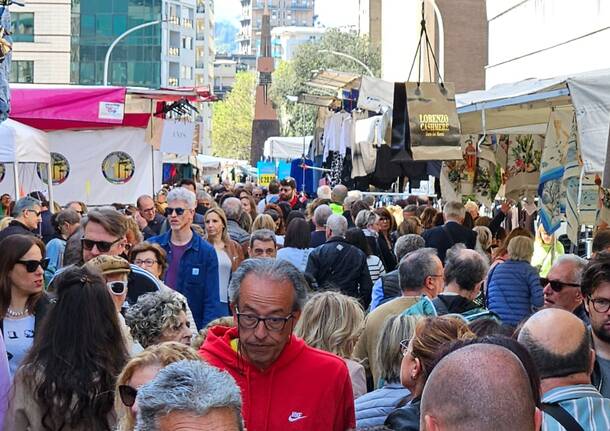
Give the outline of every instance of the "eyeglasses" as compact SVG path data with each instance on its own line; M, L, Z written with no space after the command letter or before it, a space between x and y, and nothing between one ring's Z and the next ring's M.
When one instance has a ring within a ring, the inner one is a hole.
M22 264L26 267L26 271L29 273L33 273L37 270L39 266L44 270L46 270L49 264L50 260L49 258L43 258L43 259L39 261L35 260L20 260L16 262Z
M111 281L113 282L108 282L106 283L107 287L112 294L118 296L122 295L126 292L128 283L127 281Z
M158 263L158 261L153 259L143 259L145 260L139 259L134 260L134 262L136 265L141 266L139 265L151 266L156 263Z
M281 332L285 326L288 321L294 318L292 313L286 317L271 317L263 318L256 316L237 312L238 323L240 327L247 329L254 329L258 326L261 321L263 322L265 327L268 331L277 332Z
M135 403L137 394L137 389L134 388L128 385L119 385L118 389L120 398L123 404L128 407L132 407Z
M572 287L580 287L580 284L570 283L563 282L558 280L551 280L547 278L541 276L540 281L541 284L544 288L546 285L550 285L551 289L557 293L561 292L563 288L567 286Z
M593 298L589 297L588 300L592 305L593 309L597 312L602 313L607 313L610 308L610 299L604 298Z
M407 355L408 351L408 347L410 340L411 339L405 339L401 341L400 342L401 353L404 358Z
M167 207L165 211L165 216L168 217L172 215L175 212L177 216L181 216L184 214L185 210L185 208L179 208L181 207L175 208Z
M109 251L113 245L119 242L121 238L116 239L116 240L111 242L103 241L96 241L82 237L81 240L82 247L88 251L92 250L94 246L97 247L98 251L105 253Z
M27 209L23 211L26 211L30 212L35 213L36 217L40 217L41 213L41 211L38 211Z

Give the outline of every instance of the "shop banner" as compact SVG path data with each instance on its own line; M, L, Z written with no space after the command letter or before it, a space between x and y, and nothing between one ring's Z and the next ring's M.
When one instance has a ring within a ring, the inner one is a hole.
M195 123L193 122L178 121L174 120L165 120L163 123L163 129L161 137L160 148L162 152L179 154L180 155L191 155L193 150L193 140L195 133Z
M461 137L459 118L457 114L454 85L450 83L420 83L406 82L406 88L410 136L410 146L412 154L414 160L462 160L462 154L460 141Z

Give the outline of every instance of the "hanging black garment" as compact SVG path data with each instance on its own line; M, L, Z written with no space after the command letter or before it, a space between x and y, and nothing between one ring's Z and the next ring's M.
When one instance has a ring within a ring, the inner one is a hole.
M409 148L410 144L410 138L407 100L406 87L404 83L394 83L394 90L393 109L392 118L392 131L391 148L395 150L404 150Z

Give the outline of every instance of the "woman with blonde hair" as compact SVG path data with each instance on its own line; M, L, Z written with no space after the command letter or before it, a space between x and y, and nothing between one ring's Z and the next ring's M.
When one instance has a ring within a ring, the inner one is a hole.
M400 375L402 359L400 341L409 339L413 336L416 324L423 316L408 316L401 314L387 318L381 330L375 354L381 371L379 388L360 397L355 401L356 423L358 429L384 425L383 424L388 414L395 409L400 401L411 394L400 382Z
M492 255L492 264L490 270L498 264L504 262L509 258L508 253L508 245L510 241L514 238L518 236L522 236L527 237L533 239L532 234L528 230L521 228L514 228L507 236L499 247L495 249Z
M228 287L232 272L236 270L239 265L244 259L244 254L241 245L231 239L228 234L227 225L227 219L224 211L220 208L209 208L204 217L206 232L206 240L215 248L218 259L219 283L219 293L220 301L227 304L227 313L229 313L228 304Z
M400 381L411 393L410 401L405 406L393 411L385 421L385 425L394 430L419 430L421 398L426 381L433 369L437 356L445 345L456 340L468 340L477 336L470 330L465 319L455 316L446 315L438 317L426 317L417 323L413 337L409 339L405 339L400 342L402 357L400 373Z
M276 225L271 215L267 214L260 214L259 213L252 224L251 231L253 232L257 230L263 229L267 229L272 231L276 231Z
M477 241L475 245L475 250L484 258L487 263L490 263L490 248L492 244L493 235L488 227L484 226L475 226L472 230L477 233Z
M357 299L333 291L328 291L314 294L304 306L301 316L295 328L295 334L300 337L311 347L332 353L344 359L349 369L355 399L367 392L365 371L363 366L351 358L355 345L364 326L364 312Z
M541 277L546 277L552 266L565 251L562 243L557 240L555 234L548 234L541 222L537 228L534 246L534 252L531 260L531 264L538 269Z
M160 370L170 364L182 360L202 360L195 350L178 342L167 342L160 344L154 345L142 351L127 363L117 379L114 404L118 420L118 431L133 431L137 412L136 408L135 399L139 388L153 379Z
M494 313L498 314L504 324L516 326L524 319L528 317L539 308L543 306L543 291L537 270L529 263L534 251L534 242L530 237L518 236L511 239L508 245L508 253L509 259L490 270L487 280L487 308Z

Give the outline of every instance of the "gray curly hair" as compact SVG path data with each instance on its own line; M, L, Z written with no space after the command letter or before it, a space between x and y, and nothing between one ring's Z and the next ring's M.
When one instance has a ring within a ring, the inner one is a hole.
M164 291L142 294L138 299L136 304L129 308L125 314L125 320L131 331L132 336L145 348L158 343L161 336L166 329L179 326L180 322L178 317L181 311L186 312L186 304L172 292Z

